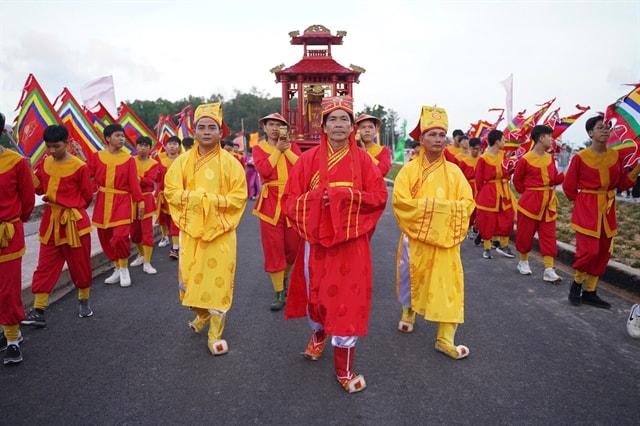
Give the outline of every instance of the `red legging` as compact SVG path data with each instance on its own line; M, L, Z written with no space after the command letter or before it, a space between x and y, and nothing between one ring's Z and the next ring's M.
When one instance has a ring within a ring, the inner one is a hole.
M131 226L127 224L104 229L98 227L97 231L100 243L103 250L108 259L112 261L119 259L125 259L129 257L130 253L130 242L129 235Z
M58 280L65 262L67 263L73 283L77 288L89 288L92 282L91 249L91 239L90 234L86 234L80 237L81 247L74 248L66 244L56 246L52 243L48 244L41 244L38 259L38 264L34 273L32 281L32 291L34 294L39 293L50 293Z
M532 250L532 245L535 232L537 231L540 251L543 256L548 256L555 257L557 254L556 226L555 220L549 222L534 220L518 211L517 216L516 245L516 250L521 253L528 253Z

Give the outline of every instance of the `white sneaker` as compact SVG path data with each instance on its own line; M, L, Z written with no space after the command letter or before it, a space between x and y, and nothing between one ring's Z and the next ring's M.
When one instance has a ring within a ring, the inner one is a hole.
M554 269L555 268L546 268L544 271L543 276L543 280L549 282L557 283L562 281L562 277L558 276Z
M139 254L138 253L137 257L128 265L133 267L142 265L144 262L144 256Z
M532 270L530 268L528 261L522 261L522 260L518 262L517 267L517 269L521 275L530 275L532 274Z
M143 272L147 273L148 274L156 274L157 272L157 270L149 263L144 263L143 266Z
M159 247L164 247L170 244L170 240L168 236L164 236L166 237L162 237L158 244Z
M118 269L114 269L112 275L105 279L104 282L106 284L114 284L119 282L120 280L120 270Z
M631 309L627 322L627 329L628 333L631 337L636 339L640 339L640 305L634 304Z
M124 267L125 268L120 268L120 286L123 287L129 287L131 284L131 279L128 268Z

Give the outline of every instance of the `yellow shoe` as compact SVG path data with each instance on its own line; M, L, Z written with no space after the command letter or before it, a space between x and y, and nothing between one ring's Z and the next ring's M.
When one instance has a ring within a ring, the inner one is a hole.
M223 339L219 339L221 340L213 341L214 342L209 341L207 345L211 353L215 356L222 355L228 353L229 348L227 342Z
M451 345L446 345L442 343L437 342L434 349L438 352L440 352L452 358L457 360L462 359L467 357L470 353L469 348L463 345L459 345L455 346Z

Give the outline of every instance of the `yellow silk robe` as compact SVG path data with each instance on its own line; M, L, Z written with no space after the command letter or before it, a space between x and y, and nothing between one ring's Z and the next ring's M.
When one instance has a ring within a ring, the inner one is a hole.
M232 155L218 147L210 154L200 158L197 145L193 149L176 159L166 173L164 193L169 206L172 219L181 231L181 252L179 258L184 290L183 305L227 312L231 308L236 264L236 230L244 211L247 199L247 185L243 167Z
M459 167L441 158L430 164L421 154L416 160L405 164L398 174L394 184L392 203L395 216L402 233L398 249L396 284L399 300L406 306L403 296L414 311L431 321L458 323L464 322L464 278L460 254L460 245L465 238L469 223L469 218L475 206L471 187Z

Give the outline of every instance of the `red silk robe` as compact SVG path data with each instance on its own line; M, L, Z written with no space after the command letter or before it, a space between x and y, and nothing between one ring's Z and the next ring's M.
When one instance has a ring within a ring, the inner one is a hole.
M391 153L388 147L376 144L372 144L371 146L366 149L371 156L374 163L379 169L383 177L387 175L391 167Z
M309 296L307 301L306 283L299 262L305 252L299 252L291 279L285 314L287 319L306 315L307 304L311 319L323 325L327 333L338 336L365 336L368 326L372 288L372 271L369 235L384 211L387 199L387 191L384 179L366 151L348 145L334 153L324 141L319 146L303 153L291 171L283 199L283 206L285 213L300 236L309 243L310 253L307 266L309 274ZM328 194L328 205L323 197Z

